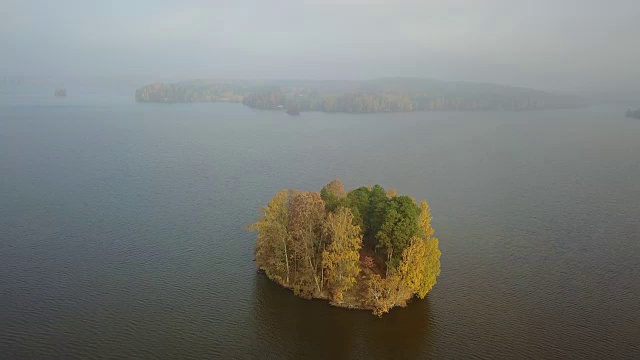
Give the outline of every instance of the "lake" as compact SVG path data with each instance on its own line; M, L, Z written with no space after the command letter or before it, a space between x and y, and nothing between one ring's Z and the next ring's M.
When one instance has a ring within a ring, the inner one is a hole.
M279 112L257 111L235 104L134 104L131 93L105 98L98 94L75 98L70 88L68 98L55 99L49 91L44 95L5 95L0 104L0 348L1 358L367 358L640 358L640 121L624 117L624 109L595 108L576 110L524 112L440 112L360 115L305 113L295 118ZM283 188L316 191L336 177L349 188L376 183L429 202L442 254L442 275L425 300L417 300L378 319L366 311L351 311L295 297L256 271L252 256L256 235L245 230L274 193Z

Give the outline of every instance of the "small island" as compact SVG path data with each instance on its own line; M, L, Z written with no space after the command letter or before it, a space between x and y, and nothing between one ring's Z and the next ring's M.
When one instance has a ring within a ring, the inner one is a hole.
M299 105L295 104L297 103L292 103L287 105L286 113L289 115L294 115L292 116L299 115L300 113Z
M254 254L257 266L271 280L305 298L327 299L332 305L353 309L370 309L376 316L381 316L395 306L405 306L414 296L423 299L436 283L436 278L440 273L440 252L438 239L433 236L430 209L425 200L418 204L412 197L398 195L395 190L385 190L382 186L362 187L345 192L343 184L338 180L334 180L317 192L301 192L294 190L280 190L261 211L261 218L249 227L249 231L257 231L257 241Z
M636 110L630 110L632 109L627 110L625 116L631 118L640 119L640 108Z
M59 88L54 91L54 96L59 97L64 97L68 94L67 93L65 88Z

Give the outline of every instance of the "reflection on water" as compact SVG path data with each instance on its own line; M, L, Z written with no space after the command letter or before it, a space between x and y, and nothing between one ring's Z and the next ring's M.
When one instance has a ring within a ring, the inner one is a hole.
M293 358L307 358L311 357L326 358L418 358L422 354L428 354L428 347L432 342L433 325L429 320L430 315L428 298L414 301L405 308L396 308L381 318L377 318L368 311L343 309L332 307L324 300L309 300L298 298L290 291L272 282L263 273L256 273L255 281L253 309L256 343L255 355L275 350L279 353L290 353Z

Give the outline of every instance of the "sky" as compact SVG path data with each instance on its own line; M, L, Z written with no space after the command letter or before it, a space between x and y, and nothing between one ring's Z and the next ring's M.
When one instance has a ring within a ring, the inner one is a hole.
M453 80L490 82L565 91L587 89L640 90L640 0L587 0L485 1L331 0L296 1L290 0L177 1L147 0L78 1L74 0L0 0L0 75L59 76L107 76L140 75L162 78L286 78L309 79L364 79L393 76L411 76Z

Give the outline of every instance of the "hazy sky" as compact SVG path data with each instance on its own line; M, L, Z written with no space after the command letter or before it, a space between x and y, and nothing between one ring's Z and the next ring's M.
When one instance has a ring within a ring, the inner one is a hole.
M553 89L578 89L582 87L632 88L640 85L640 0L470 1L344 0L282 1L212 1L113 0L109 1L41 0L0 0L0 75L18 75L80 76L142 74L161 77L292 78L334 79L343 78L370 78L388 76L416 76L455 80L486 81Z

